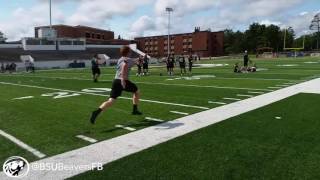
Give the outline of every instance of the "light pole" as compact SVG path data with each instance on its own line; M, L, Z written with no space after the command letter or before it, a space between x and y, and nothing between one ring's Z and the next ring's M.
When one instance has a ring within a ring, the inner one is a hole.
M52 29L52 0L49 0L49 11L50 25L50 29Z
M168 52L168 59L170 55L170 43L171 45L170 36L170 16L173 11L173 8L167 7L166 10L167 13L168 11L168 38L167 42Z

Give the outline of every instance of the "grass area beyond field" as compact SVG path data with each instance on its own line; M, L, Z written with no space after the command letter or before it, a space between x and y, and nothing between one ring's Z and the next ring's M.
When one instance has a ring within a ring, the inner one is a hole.
M77 176L71 179L320 179L320 173L319 169L320 163L320 147L319 143L320 137L320 108L319 104L320 100L320 95L304 94L300 94L295 96L254 111L238 116L178 138L141 152L119 160L105 166L103 171L98 171L90 172ZM282 117L278 120L274 117Z

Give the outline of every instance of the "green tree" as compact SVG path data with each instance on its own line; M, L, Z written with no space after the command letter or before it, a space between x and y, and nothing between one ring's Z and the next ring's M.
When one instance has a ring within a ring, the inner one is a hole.
M0 31L0 43L5 43L5 42L7 39L4 34Z

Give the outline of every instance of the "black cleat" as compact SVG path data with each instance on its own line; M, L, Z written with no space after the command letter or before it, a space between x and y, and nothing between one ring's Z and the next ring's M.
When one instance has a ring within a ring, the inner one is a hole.
M99 112L97 111L93 111L91 115L91 116L90 120L91 124L95 124L96 119L99 114Z
M133 110L132 115L142 115L143 113L138 111L134 111Z

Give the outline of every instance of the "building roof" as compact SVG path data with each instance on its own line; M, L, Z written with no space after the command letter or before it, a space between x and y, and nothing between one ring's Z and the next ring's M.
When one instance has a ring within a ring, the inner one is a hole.
M87 26L80 25L74 26L67 25L61 24L55 24L57 25L52 25L52 27L62 27L77 28L86 28L100 31L113 32L113 31L101 29ZM46 26L39 26L34 28L49 28L50 26L48 25Z

